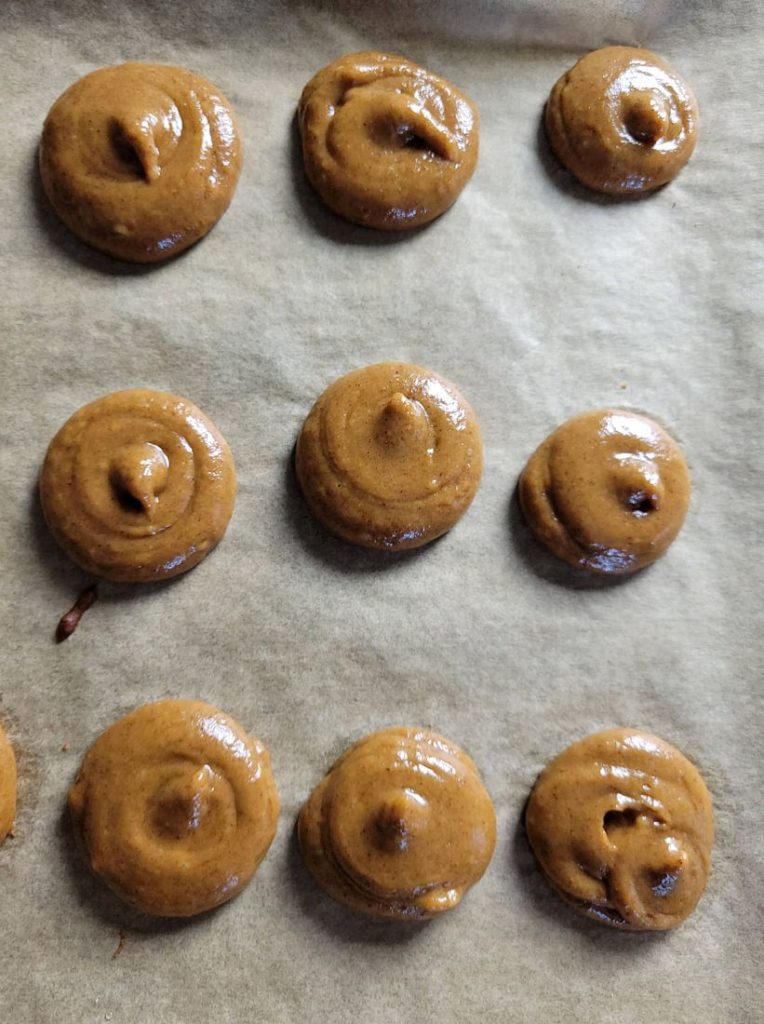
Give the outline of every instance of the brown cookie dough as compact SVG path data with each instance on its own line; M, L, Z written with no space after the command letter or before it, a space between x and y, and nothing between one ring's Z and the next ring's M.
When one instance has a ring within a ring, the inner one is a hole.
M689 505L690 483L686 462L676 442L656 423L642 415L622 410L603 410L581 414L560 426L543 442L529 460L519 480L518 495L522 511L533 533L556 555L575 567L606 575L627 574L643 568L662 555L680 531Z
M422 921L457 906L465 892L481 878L492 857L496 836L495 810L472 759L452 742L426 729L392 728L369 735L352 746L340 757L304 805L298 820L298 839L305 863L317 882L334 898L354 910L376 917Z
M342 538L361 546L393 551L421 546L448 531L463 515L477 491L482 470L482 441L474 413L453 385L428 370L402 363L380 363L350 373L333 383L318 399L303 426L296 448L296 473L310 509L325 526Z
M205 703L187 700L166 700L140 707L108 728L88 751L68 797L76 832L81 836L92 869L122 900L144 913L166 917L196 915L228 901L247 885L274 839L280 805L266 748L229 716Z
M639 194L666 184L679 173L692 154L696 143L699 107L690 88L661 58L646 50L623 46L612 46L590 52L561 77L552 90L545 111L546 132L552 149L562 164L585 185L594 190L615 195Z
M76 235L94 247L123 260L142 263L158 262L183 251L206 234L229 207L241 170L242 153L235 116L227 99L212 83L184 69L162 65L129 63L96 70L74 83L54 104L45 121L40 146L40 170L44 189L57 215Z
M453 204L474 171L478 154L479 114L470 100L450 83L400 56L370 51L345 55L318 72L303 89L298 114L306 175L325 203L337 214L360 225L391 231L411 229L433 221Z
M621 728L601 732L574 743L545 768L534 787L524 817L529 843L550 883L570 904L594 920L627 930L666 930L677 926L694 910L707 885L713 836L713 813L710 795L697 769L673 746L653 735L638 730Z
M184 573L202 560L224 535L234 507L236 485L233 458L226 442L212 422L188 400L163 392L136 389L113 393L84 406L67 421L50 443L40 477L40 492L44 516L57 541L78 565L97 576L124 582L149 582Z
M14 751L1 724L0 727L0 845L12 830L15 818L17 795L17 772Z

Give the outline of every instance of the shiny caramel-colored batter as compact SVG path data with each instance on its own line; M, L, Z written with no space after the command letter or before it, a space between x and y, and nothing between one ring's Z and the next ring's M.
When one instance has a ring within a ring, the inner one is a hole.
M452 84L400 56L370 51L344 55L317 73L304 88L299 104L298 116L307 176L326 204L341 217L364 226L393 231L411 229L432 221L452 205L474 171L478 154L479 116L473 103Z
M421 546L448 531L466 511L478 488L482 471L482 438L473 412L454 386L427 369L402 363L379 363L350 373L336 381L320 396L304 423L296 448L296 472L309 507L323 524L343 539L363 546L393 551Z
M44 516L55 538L75 562L94 575L122 582L151 582L183 573L201 561L224 535L234 507L236 484L233 458L227 443L212 422L187 399L163 392L136 389L113 393L84 406L65 423L50 444L41 473L40 492Z
M714 831L711 798L699 772L686 757L664 740L639 730L619 728L597 733L573 744L547 766L538 779L526 809L525 822L529 843L552 886L579 911L604 924L631 930L666 930L677 926L694 910L707 885Z
M556 555L576 567L600 574L615 575L630 573L643 568L662 555L680 531L689 505L690 483L686 461L676 442L655 422L642 415L622 410L603 410L581 414L558 427L533 454L520 477L518 494L523 513L534 534Z
M17 795L17 772L14 751L1 724L0 726L0 844L4 841L8 834L12 831L15 818Z
M141 912L164 917L196 915L228 901L248 884L275 836L280 806L267 749L227 715L202 701L166 700L139 707L106 730L88 751L69 794L69 805L77 832L83 840L92 870L123 900Z
M415 920L427 919L457 906L466 891L482 877L492 857L496 836L495 810L472 759L453 742L426 729L392 728L369 735L352 746L340 757L304 805L298 820L298 839L306 865L318 883L334 898L354 910L376 917Z
M120 259L142 263L159 262L182 251L207 234L228 207L236 187L242 165L242 150L235 117L228 100L211 82L184 69L164 65L130 63L96 70L74 83L54 104L45 121L40 146L40 170L44 189L56 213L73 232L89 244Z
M545 126L550 145L561 163L585 185L594 190L615 195L639 194L666 184L679 173L691 156L697 141L698 105L690 87L661 58L647 50L623 46L612 46L590 52L561 77L553 88L545 109Z

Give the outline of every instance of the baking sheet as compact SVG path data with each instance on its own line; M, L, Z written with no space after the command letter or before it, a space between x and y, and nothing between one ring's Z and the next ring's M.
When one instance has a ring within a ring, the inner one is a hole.
M764 16L756 3L510 3L499 0L465 3L68 3L5 2L0 11L2 281L1 565L0 711L18 752L21 781L16 836L0 849L0 1017L18 1024L49 1022L431 1021L620 1023L663 1020L741 1024L761 1020L763 876L760 481L762 477L761 86ZM196 921L153 923L122 910L73 857L63 803L81 756L100 731L135 705L170 695L204 698L230 712L269 744L284 807L277 839L249 889L231 904ZM43 204L33 166L40 125L50 104L74 79L98 66L132 59L178 63L208 76L228 94L239 114L246 147L245 169L232 208L206 241L162 268L137 270L102 257L66 234ZM104 393L131 385L164 388L191 397L218 423L235 452L240 490L232 526L218 550L186 578L150 588L108 586L69 642L55 647L52 629L85 580L47 537L35 495L36 476L49 438L77 407ZM666 936L623 935L578 919L549 891L533 864L518 822L536 772L571 740L615 723L646 726L674 742L700 765L714 796L718 832L710 890L686 926ZM426 926L408 929L356 920L315 889L302 870L293 840L294 816L309 791L345 744L374 728L403 723L433 725L473 753L499 810L499 840L492 867L456 912ZM309 517L296 491L289 455L302 419L321 390L337 375L382 358L417 361L455 380L477 410L486 442L486 472L477 500L458 529L420 553L393 558L360 552L328 537ZM370 46L401 52L452 79L476 100L483 119L478 173L451 212L426 230L397 239L345 225L322 208L303 180L293 122L296 99L311 73L341 53ZM684 443L694 478L693 504L684 530L666 559L624 584L590 585L536 548L519 519L512 495L524 459L553 427L577 411L612 403L649 410ZM665 55L697 90L702 116L699 150L674 185L640 202L613 202L586 194L553 165L538 132L541 107L552 83L585 49L613 41L646 43Z

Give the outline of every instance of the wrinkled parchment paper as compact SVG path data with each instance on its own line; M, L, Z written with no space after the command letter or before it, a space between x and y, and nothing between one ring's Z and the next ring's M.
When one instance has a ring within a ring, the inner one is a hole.
M759 515L762 472L762 266L761 89L764 18L757 2L462 2L432 3L60 2L6 0L0 9L3 142L0 152L2 339L0 714L17 748L21 783L16 836L0 849L0 1019L11 1024L426 1021L749 1024L762 1019L762 585ZM269 744L284 807L278 837L250 887L229 906L193 922L153 924L122 909L73 856L64 796L86 748L107 725L137 704L171 695L205 698L233 715ZM44 206L34 168L39 130L49 105L75 78L101 65L130 59L182 64L213 79L235 103L246 142L246 165L232 208L207 240L165 267L141 271L103 258L69 236ZM191 397L217 422L235 450L240 490L234 519L221 547L189 576L154 588L102 586L100 599L67 644L54 646L53 628L86 580L54 547L41 521L34 487L46 444L73 410L103 393L132 385L167 389ZM714 795L718 832L711 885L696 914L674 935L625 936L577 919L548 889L532 862L519 823L536 772L558 751L589 731L618 724L643 725L676 743L700 766ZM406 929L357 920L322 895L305 876L293 840L294 815L311 788L346 744L375 727L422 723L453 737L475 756L498 808L501 835L490 870L457 911L425 927ZM479 414L486 443L486 475L474 506L452 534L417 554L392 558L360 552L328 537L309 517L296 491L289 457L300 423L320 391L339 374L381 358L417 361L456 381ZM345 225L322 208L302 178L293 122L296 99L311 73L345 51L371 47L399 51L450 78L475 99L482 114L481 158L475 177L450 214L416 235L392 239ZM590 585L536 547L519 519L512 491L525 458L551 429L573 413L609 403L647 410L670 427L685 446L694 478L693 504L684 530L666 559L624 584ZM541 107L552 82L586 49L612 41L650 44L687 76L702 104L701 140L694 159L675 183L643 202L611 202L587 194L554 165L538 132Z

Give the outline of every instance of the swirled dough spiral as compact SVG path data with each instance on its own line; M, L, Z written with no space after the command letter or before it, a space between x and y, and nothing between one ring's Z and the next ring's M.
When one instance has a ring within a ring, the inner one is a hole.
M369 735L352 746L338 760L304 805L298 820L298 838L306 866L319 884L333 897L356 911L379 917L412 920L429 918L457 906L465 892L481 878L492 858L496 835L495 810L472 759L453 742L425 729L393 728Z
M451 84L403 57L377 52L360 52L343 56L317 73L303 89L298 114L307 177L327 205L341 217L364 226L387 230L405 230L431 222L452 205L474 171L478 154L479 114L470 100Z
M158 262L182 251L207 234L228 207L241 171L242 153L235 116L227 99L212 83L184 69L162 65L129 63L96 70L74 83L54 104L45 120L40 147L40 165L43 187L57 215L74 233L89 244L120 259L142 263Z
M631 729L613 729L590 736L570 746L544 769L533 790L526 811L526 829L530 844L551 885L580 911L602 923L630 930L665 930L679 925L695 908L707 885L713 836L713 813L710 795L697 769L675 747L651 734Z
M250 737L236 721L208 704L188 700L168 700L142 706L116 722L100 736L87 753L68 798L76 830L81 835L92 870L126 903L145 913L163 917L196 915L228 901L247 885L265 855L275 835L280 805L267 751L261 742Z
M662 59L649 51L623 46L612 46L590 52L560 78L553 88L546 106L545 125L551 147L562 164L585 185L596 191L617 195L639 194L666 184L678 174L692 155L697 139L698 105L690 88Z
M136 389L113 393L84 406L67 421L50 443L41 474L40 491L44 516L57 541L81 567L97 576L124 582L149 582L184 573L202 560L224 535L233 510L236 486L233 458L226 442L212 422L188 400L163 392Z
M0 845L12 830L15 818L17 795L17 772L14 751L1 724L0 726Z
M575 566L599 574L614 575L630 573L645 567L663 554L681 529L689 503L690 483L686 462L676 442L656 423L642 415L626 411L602 410L582 414L564 423L543 442L529 460L520 478L518 494L523 513L534 534L556 555Z
M424 368L400 363L382 363L354 371L334 382L318 399L303 426L296 448L296 472L309 507L321 522L340 537L365 547L392 550L418 547L448 531L465 512L477 491L482 470L482 441L474 413L453 385Z

